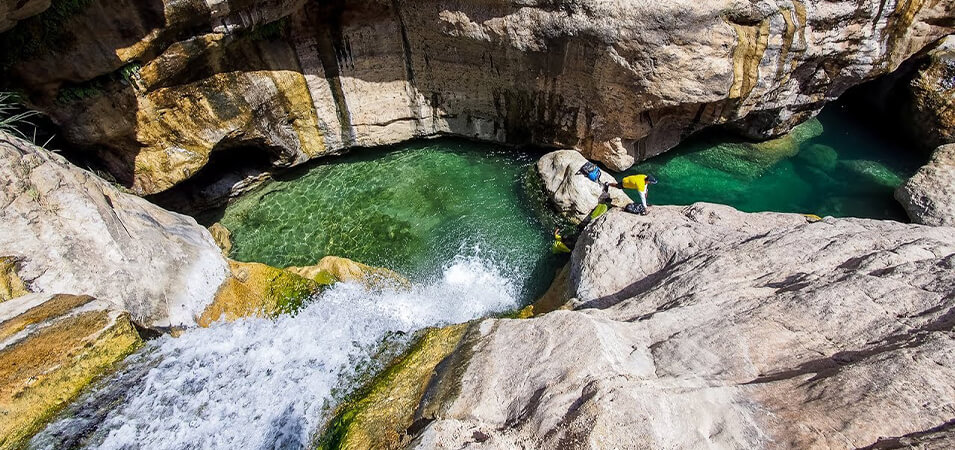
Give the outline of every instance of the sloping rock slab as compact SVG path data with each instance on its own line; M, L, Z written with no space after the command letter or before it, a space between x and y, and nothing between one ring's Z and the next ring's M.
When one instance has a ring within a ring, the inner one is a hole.
M61 408L78 395L83 388L96 378L108 372L114 365L140 346L142 342L127 314L110 303L87 296L30 294L0 304L0 448L19 448Z
M133 195L126 194L90 173L71 165L63 158L19 139L0 133L0 251L0 255L17 257L20 264L18 275L36 291L49 293L68 292L90 295L120 305L131 313L136 320L149 327L191 326L195 324L195 318L212 299L228 273L228 265L208 231L189 217L169 212Z
M416 440L420 448L477 446L493 448L848 448L904 442L951 442L955 392L955 234L951 229L870 220L829 218L813 223L795 214L746 214L724 206L698 204L683 208L658 206L647 218L613 211L595 221L585 230L573 254L571 280L580 310L555 312L530 320L487 320L480 325L481 336L471 348L473 355L454 384L458 390L453 400L430 406L437 418Z

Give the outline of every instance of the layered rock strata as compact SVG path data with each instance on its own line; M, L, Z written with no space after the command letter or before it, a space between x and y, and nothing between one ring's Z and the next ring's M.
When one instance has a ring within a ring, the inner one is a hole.
M913 222L927 225L942 226L955 226L955 144L949 144L938 147L933 154L931 160L912 177L901 185L895 192L895 197L903 206Z
M940 1L754 1L656 2L538 1L412 2L398 0L238 2L88 0L67 11L53 9L23 21L0 37L11 51L3 62L10 85L26 90L31 102L63 126L66 138L97 156L117 178L140 194L158 193L207 171L236 173L235 181L270 167L284 167L352 147L393 143L415 137L451 134L515 144L538 144L574 148L616 170L668 149L688 134L714 124L729 124L753 137L777 135L809 117L850 86L893 70L914 52L952 31L953 3Z
M724 206L697 204L687 207L656 207L647 218L612 210L587 227L573 253L571 275L576 311L557 311L529 320L488 320L481 323L466 360L444 389L425 398L443 399L419 406L419 420L434 420L415 440L419 448L478 446L486 448L695 448L711 446L731 448L854 448L903 442L953 442L951 398L955 398L955 358L952 314L955 303L955 229L856 219L826 219L813 223L795 214L746 214Z
M226 279L230 268L207 230L197 224L192 218L166 211L136 196L124 193L92 174L70 164L59 156L9 135L0 135L0 254L16 258L16 275L31 291L50 294L73 293L88 295L111 302L129 312L136 321L148 327L162 328L195 325L195 319L212 300L219 287Z
M66 295L28 294L0 304L0 449L23 448L31 435L36 432L59 410L75 398L88 383L111 370L113 366L139 347L142 341L130 320L129 315L110 303L87 296Z

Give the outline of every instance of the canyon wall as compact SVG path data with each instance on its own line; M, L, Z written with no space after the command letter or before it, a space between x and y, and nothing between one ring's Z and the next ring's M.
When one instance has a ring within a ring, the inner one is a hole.
M954 4L942 0L788 1L709 0L700 2L511 1L493 0L414 2L398 0L327 1L287 0L148 0L85 0L53 5L39 15L21 20L0 37L7 51L0 62L8 87L24 90L30 104L48 113L62 128L66 139L102 163L118 180L139 194L156 194L208 171L237 173L236 180L272 167L285 167L354 147L393 143L416 137L450 134L514 144L572 147L616 170L669 149L693 131L722 123L753 137L775 136L815 114L824 104L857 83L890 72L911 55L953 30Z

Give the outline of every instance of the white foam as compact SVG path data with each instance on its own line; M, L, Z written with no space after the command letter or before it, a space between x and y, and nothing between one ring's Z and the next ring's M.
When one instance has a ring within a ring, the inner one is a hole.
M408 333L430 326L462 322L518 306L515 289L505 276L478 257L460 257L447 266L439 280L402 289L371 290L354 283L339 283L319 296L295 316L283 316L276 319L248 319L189 332L178 338L163 338L151 344L159 361L138 386L133 386L125 402L109 413L98 434L106 437L97 445L104 449L137 448L168 449L195 448L293 448L305 446L327 418L333 401L332 391L341 380L349 378L356 365L367 359L383 338L396 332Z

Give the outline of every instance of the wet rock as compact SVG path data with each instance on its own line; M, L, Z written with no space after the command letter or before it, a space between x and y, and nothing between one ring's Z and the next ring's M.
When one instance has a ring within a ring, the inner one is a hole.
M231 233L225 226L218 222L217 222L209 227L209 230L215 243L222 251L223 256L229 257L232 247L232 242Z
M51 4L51 0L2 0L0 3L0 32L4 32L15 26L18 21L25 19L45 11Z
M895 197L903 206L913 222L927 225L942 226L955 226L955 143L937 147L930 161L913 176L895 191Z
M775 2L667 1L633 4L593 1L523 2L388 2L373 0L316 4L299 0L264 2L221 1L211 8L204 1L190 0L86 5L60 21L44 13L33 18L54 25L51 39L37 42L33 53L11 52L7 61L10 84L30 93L31 104L49 113L70 141L89 149L120 180L142 195L159 192L196 176L216 155L224 159L253 148L255 168L286 167L353 147L387 144L422 136L453 135L510 143L573 148L617 171L673 147L683 138L710 125L728 124L755 139L777 136L816 114L822 106L853 85L888 72L927 45L952 31L953 7L950 2ZM37 40L19 25L0 38L2 46ZM71 46L54 45L68 36ZM232 167L237 174L253 167Z
M318 264L312 266L298 267L289 267L284 269L323 284L331 284L337 282L343 282L356 281L374 287L397 284L407 286L409 281L399 274L391 270L367 265L345 258L333 256L326 256L320 260Z
M86 385L111 370L113 366L143 344L128 314L109 302L98 300L88 296L36 294L28 294L0 304L0 448L19 448L57 412L75 398Z
M229 260L230 275L222 284L216 293L214 299L197 318L197 325L205 327L219 320L230 321L246 317L273 317L280 314L295 312L312 296L318 292L322 284L293 272L258 263L240 262Z
M489 448L661 448L738 447L830 448L865 447L895 436L951 436L949 400L955 393L955 357L951 315L955 307L955 234L949 229L871 220L826 218L812 223L801 215L768 213L746 214L725 206L697 204L686 207L658 207L647 217L612 211L587 226L572 257L571 280L577 311L558 311L528 320L490 319L480 323L467 365L455 379L459 393L434 407L440 414L417 438L418 448L481 446Z
M19 265L18 258L10 257L0 257L0 302L12 299L29 293L26 284L18 275Z
M541 180L545 196L551 205L560 215L574 222L579 222L586 218L597 205L603 191L602 183L615 183L614 177L603 171L598 182L594 182L585 176L579 173L579 169L588 161L580 153L572 150L561 150L546 154L535 165L537 177ZM622 207L633 202L622 190L611 188L608 192L615 206Z
M363 448L394 449L403 448L414 434L416 429L428 422L429 418L422 418L417 408L428 389L437 389L431 385L435 372L444 370L445 360L458 346L468 329L469 324L460 324L427 330L414 346L392 363L389 367L373 380L351 401L345 403L339 407L335 417L330 421L325 434L319 444L320 448Z
M8 135L0 135L0 237L0 255L15 256L19 261L18 276L36 292L50 293L69 292L94 296L99 300L112 302L131 313L134 320L148 327L194 326L196 316L211 302L216 291L227 276L228 266L207 230L197 224L194 219L166 211L138 197L124 193L90 173L73 166L60 156Z

